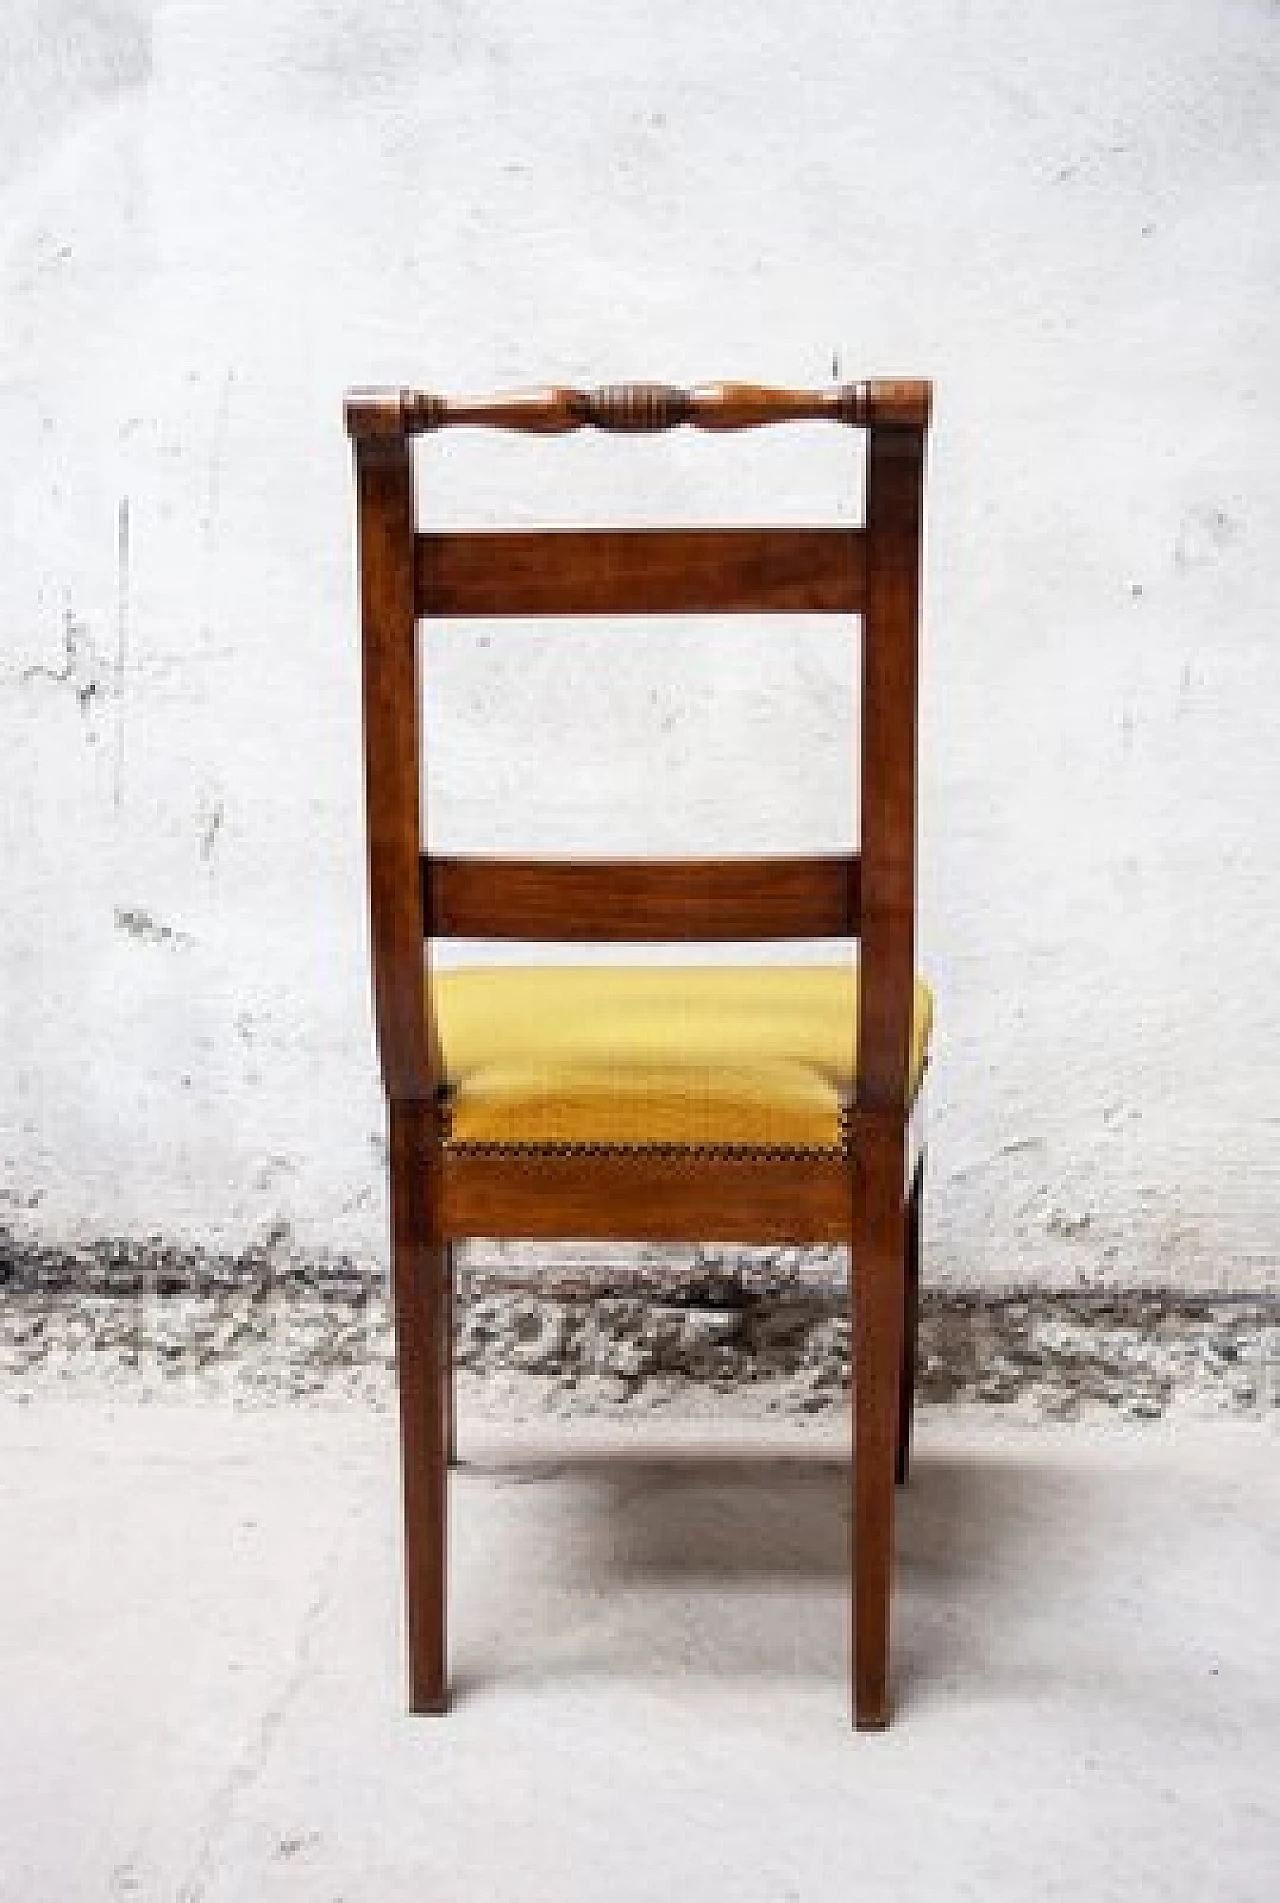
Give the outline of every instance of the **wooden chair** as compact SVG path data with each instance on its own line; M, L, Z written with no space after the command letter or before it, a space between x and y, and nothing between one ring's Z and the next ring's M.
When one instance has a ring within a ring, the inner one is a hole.
M446 1707L446 1496L452 1432L452 1245L470 1236L850 1245L853 1358L853 1688L858 1727L885 1724L895 1480L906 1478L914 1365L923 1153L914 1141L912 1111L927 1056L929 1000L914 976L917 641L923 480L931 391L925 383L875 382L806 393L750 387L553 389L463 401L413 391L354 392L345 404L358 488L369 877L376 1019L388 1111L392 1260L401 1419L410 1700L415 1712ZM417 621L424 618L737 612L825 612L862 619L861 853L843 856L645 862L479 859L423 854ZM460 425L528 432L727 430L819 418L866 431L865 526L423 534L415 516L413 436ZM667 970L432 973L429 941L447 935L543 941L705 941L858 936L860 958L836 969Z

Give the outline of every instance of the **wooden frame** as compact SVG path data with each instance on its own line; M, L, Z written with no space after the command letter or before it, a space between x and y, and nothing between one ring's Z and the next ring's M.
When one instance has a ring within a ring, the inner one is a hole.
M923 1169L910 1154L908 1088L914 990L918 629L924 467L931 394L927 383L867 383L809 392L718 384L690 392L657 385L535 391L461 401L415 391L353 393L345 411L355 450L361 586L368 858L375 1013L390 1129L391 1241L401 1420L410 1701L416 1711L441 1711L447 1703L446 1577L447 1471L453 1432L450 1363L452 1243L469 1235L850 1244L854 1356L852 1656L855 1722L862 1728L886 1723L895 1477L907 1478ZM422 853L419 618L442 616L738 611L862 615L861 850L857 857L660 863L477 861ZM427 979L431 937L452 934L580 939L839 936L859 934L860 1033L844 1153L467 1150L447 1141L444 1077ZM411 437L458 425L549 433L591 427L629 433L673 428L732 429L820 418L866 431L866 510L862 530L759 528L432 535L417 530Z

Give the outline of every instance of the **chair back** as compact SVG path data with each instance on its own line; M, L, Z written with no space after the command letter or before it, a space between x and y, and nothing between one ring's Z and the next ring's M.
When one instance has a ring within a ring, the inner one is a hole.
M345 408L356 457L362 600L366 789L375 998L383 1073L389 1096L409 1099L431 1095L440 1087L439 1053L423 971L423 941L449 936L589 942L858 937L861 941L856 1100L859 1110L904 1110L914 986L918 633L924 462L932 393L926 383L874 382L807 391L720 384L688 389L633 383L588 391L556 387L466 400L410 390L352 393ZM425 618L822 613L861 620L860 849L851 854L798 857L569 861L433 855L422 850L422 760L417 623ZM411 442L416 435L463 427L553 435L588 428L630 435L689 427L724 432L800 420L825 420L866 433L865 512L861 526L571 529L438 533L418 527Z

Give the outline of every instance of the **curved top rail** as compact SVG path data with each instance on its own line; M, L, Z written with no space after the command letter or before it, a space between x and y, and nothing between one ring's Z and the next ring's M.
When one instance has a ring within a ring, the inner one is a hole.
M348 433L356 439L397 437L465 426L538 434L558 434L589 428L624 434L654 433L685 425L708 431L729 431L804 420L827 420L854 427L929 428L931 385L922 381L872 381L805 390L717 382L688 389L656 383L629 383L584 390L554 386L474 397L451 397L415 390L359 390L348 394L345 409Z

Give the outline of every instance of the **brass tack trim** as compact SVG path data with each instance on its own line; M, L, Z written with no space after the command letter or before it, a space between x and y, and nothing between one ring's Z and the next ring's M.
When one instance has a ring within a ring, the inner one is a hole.
M809 1160L850 1161L852 1156L847 1146L791 1145L736 1145L660 1143L611 1143L576 1141L540 1143L514 1142L468 1142L446 1138L443 1146L446 1154L463 1157L508 1158L532 1161L552 1157L595 1157L618 1156L672 1160L699 1159L753 1163Z

